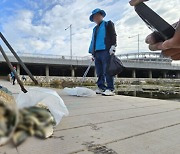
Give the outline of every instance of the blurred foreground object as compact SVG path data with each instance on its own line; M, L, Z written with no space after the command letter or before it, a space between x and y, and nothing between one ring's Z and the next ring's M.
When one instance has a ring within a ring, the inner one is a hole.
M59 95L55 91L43 88L30 88L27 93L21 92L18 96L16 102L10 92L5 88L0 88L0 145L5 145L11 138L15 146L18 146L30 136L35 136L40 138L45 139L53 135L53 127L59 124L63 116L67 116L69 113L63 101Z
M13 134L17 125L18 120L18 116L16 104L14 99L10 92L5 88L1 87L3 88L0 88L0 146L5 144L9 141Z

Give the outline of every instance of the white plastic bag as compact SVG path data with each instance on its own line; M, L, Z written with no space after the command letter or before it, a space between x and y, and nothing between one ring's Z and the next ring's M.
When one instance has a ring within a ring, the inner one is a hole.
M64 88L64 90L63 91L67 94L71 96L86 97L91 97L96 96L96 95L95 91L92 90L87 88L81 87L78 87L74 88Z
M51 113L54 117L57 125L59 124L63 116L67 116L69 113L67 108L64 103L64 102L61 98L57 93L57 92L52 90L43 88L35 87L33 88L29 88L27 93L25 93L21 92L18 96L16 100L17 104L17 106L19 109L23 108L38 105L36 104L40 103L46 106L47 106Z

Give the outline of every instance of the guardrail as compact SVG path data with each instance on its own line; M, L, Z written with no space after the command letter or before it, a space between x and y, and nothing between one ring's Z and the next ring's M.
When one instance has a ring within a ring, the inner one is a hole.
M137 53L135 53L121 54L117 55L117 56L122 59L131 59L138 60L138 58L141 59L161 59L168 60L166 59L170 60L170 58L164 57L161 53L153 52L141 52L139 54ZM17 54L21 57L32 57L45 58L62 59L69 59L69 61L72 57L72 60L88 60L92 57L90 56L81 57L79 56L71 56L73 57L69 56L61 55L43 54L39 54L35 53L36 54L29 53L25 53L17 52ZM11 56L13 54L11 54L7 52L7 55Z
M151 60L166 61L172 61L171 59L162 55L161 53L157 52L140 52L139 54L137 53L132 53L124 54L116 55L121 59L126 59L141 60Z
M90 58L91 57L86 57L74 56L70 57L72 56L58 55L44 54L39 54L25 53L21 53L17 52L17 53L19 56L19 57L34 58L38 58L36 57L41 58L46 58L59 59L63 59L72 60L70 59L75 60L89 60ZM7 53L8 56L12 56L12 54L11 53Z
M173 61L169 58L165 57L160 53L152 52L142 52L140 53L133 53L123 54L117 55L121 60L129 62L143 61L154 62L152 63L157 62L166 63L170 63ZM56 59L71 60L72 57L72 60L82 61L86 61L91 59L91 56L79 57L81 56L75 56L71 57L71 56L60 55L42 54L23 53L17 52L18 56L24 58L39 58ZM7 54L8 56L12 56L12 54L7 52ZM180 66L180 64L172 64L175 66ZM0 56L1 58L1 54Z
M173 69L180 70L180 63L172 63L171 64L172 60L168 58L163 58L161 54L159 53L145 52L147 53L140 53L139 55L139 59L136 59L136 58L138 54L134 53L117 55L127 67L134 66L138 67L144 65L142 66L147 66L152 65L152 67L157 66L164 68L164 66L169 67ZM88 65L90 60L91 60L91 56L82 57L74 56L72 58L72 64L71 61L71 57L69 56L58 55L42 54L21 53L18 53L19 57L21 57L24 62L26 62L27 60L28 63L35 59L36 62L38 58L38 61L42 59L44 64L46 61L48 65L50 61L53 62L58 62L56 61L62 62L64 61L67 66L67 64L82 65ZM8 53L7 52L8 57L12 60L14 59L12 54ZM1 61L3 62L4 60L1 54L0 55L0 63ZM145 54L147 57L148 58L143 57ZM12 62L14 62L13 60ZM150 56L147 56L148 55Z

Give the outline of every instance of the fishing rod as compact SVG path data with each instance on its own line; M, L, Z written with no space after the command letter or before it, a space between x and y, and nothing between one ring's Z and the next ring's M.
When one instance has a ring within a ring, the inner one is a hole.
M12 65L9 59L5 53L1 45L0 46L0 52L1 52L3 56L6 61L7 65L8 65L12 73L13 72L15 76L15 78L16 78L18 83L19 83L20 86L22 91L25 93L27 93L27 90L25 89L23 84L19 78L16 71L15 70Z
M0 31L0 37L6 45L17 60L21 66L22 66L25 71L37 86L38 82L35 78L34 78L32 74L26 66L19 57L15 51L4 36L3 35Z
M38 83L38 81L37 81L29 70L17 54L10 44L1 32L0 33L0 37L5 44L17 60L18 62L29 76L35 84L36 86ZM1 45L0 46L0 52L1 52L3 56L6 61L7 64L11 71L12 72L14 73L16 79L20 86L22 91L25 93L27 93L27 90L25 89L23 84L19 78L17 73L13 67L9 59Z

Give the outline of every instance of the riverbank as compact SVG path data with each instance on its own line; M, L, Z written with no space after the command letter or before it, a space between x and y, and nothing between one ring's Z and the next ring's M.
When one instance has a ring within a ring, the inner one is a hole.
M115 78L115 84L116 94L130 96L140 97L151 98L171 100L179 100L180 98L180 79L161 79L137 78L139 79L133 78L135 79L129 78ZM70 87L82 86L87 87L92 89L96 89L96 82L97 78L91 77L86 78L82 84L82 78L76 77L78 78L72 77L41 77L37 76L39 77L35 77L39 82L39 86L42 87L46 87L57 88L62 89L66 87ZM25 76L26 80L22 82L27 86L35 86L31 79L29 77ZM22 77L23 76L19 77L22 78Z
M85 78L84 83L82 83L82 78L80 77L56 77L50 76L52 77L39 76L35 76L35 78L40 82L38 83L42 86L49 87L55 87L55 86L59 88L70 87L79 86L77 85L90 86L95 86L97 79L96 77L89 77ZM151 78L115 78L115 82L116 88L118 88L122 86L131 85L144 85L155 86L153 85L161 86L165 86L170 87L168 86L176 87L178 90L180 87L180 79L165 79L157 78L159 79ZM24 76L26 80L23 81L25 85L34 85L34 84L31 79L27 76ZM20 79L22 79L22 76L20 76ZM9 80L8 78L7 80Z

